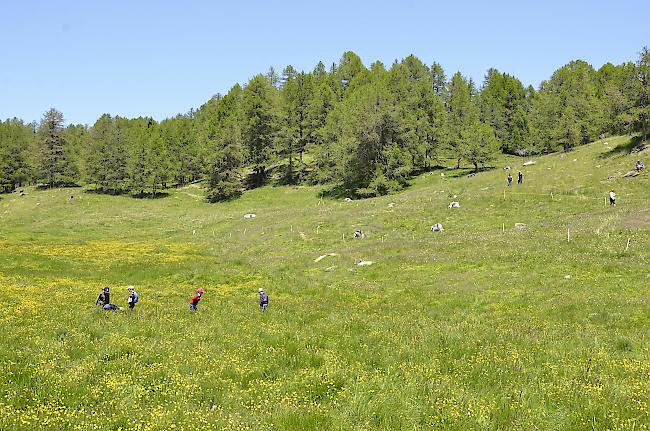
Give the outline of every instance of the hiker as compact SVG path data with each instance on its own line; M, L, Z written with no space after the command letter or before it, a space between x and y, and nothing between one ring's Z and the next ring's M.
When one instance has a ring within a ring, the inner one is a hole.
M190 300L190 312L197 311L198 303L201 299L202 295L205 291L201 288L199 288L196 293Z
M519 171L518 174L518 184L522 184L523 182L523 175L521 171Z
M134 286L128 286L129 295L128 298L128 302L129 308L131 311L133 310L135 305L139 300L139 296L137 292L135 292Z
M100 305L103 307L106 305L110 304L110 292L108 287L104 287L100 292L96 300L96 305Z
M263 312L267 309L269 300L268 295L264 292L263 288L259 288L258 291L260 296L259 301L260 299L260 310Z
M609 198L610 206L615 206L616 204L616 195L613 189L609 193Z
M508 183L508 187L510 187L512 183L513 179L512 175L510 173L507 178Z
M638 173L639 172L644 169L644 164L639 160L638 159L635 166L635 169Z

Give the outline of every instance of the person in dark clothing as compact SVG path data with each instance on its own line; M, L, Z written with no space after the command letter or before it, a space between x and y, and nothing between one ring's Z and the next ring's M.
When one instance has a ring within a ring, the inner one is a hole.
M508 187L510 187L512 183L513 179L512 175L510 173L507 178L508 183Z
M190 300L190 311L192 312L197 311L198 304L201 299L203 292L204 294L204 289L200 288L199 288L196 293Z
M260 309L263 313L267 308L269 299L268 296L261 287L258 290L260 296L259 301L260 299Z
M108 287L104 287L100 292L96 300L96 305L100 305L103 307L108 304L110 304L110 292Z
M522 184L523 182L523 175L521 171L519 171L518 174L518 184Z

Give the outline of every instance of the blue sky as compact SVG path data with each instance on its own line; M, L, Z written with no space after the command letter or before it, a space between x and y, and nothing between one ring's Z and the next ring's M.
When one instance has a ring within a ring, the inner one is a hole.
M217 92L226 93L230 87L274 66L279 71L289 63L297 69L311 70L320 59L327 65L338 61L343 51L352 50L368 65L378 59L387 65L412 53L428 64L440 62L449 76L458 70L480 83L489 66L517 76L525 84L537 86L556 69L574 59L584 59L597 68L606 62L619 63L636 59L638 50L650 43L650 2L641 0L599 1L392 1L249 1L229 2L207 1L12 1L0 2L0 119L18 117L28 121L38 120L52 106L63 112L67 122L92 124L103 113L130 117L151 116L159 120L197 108Z

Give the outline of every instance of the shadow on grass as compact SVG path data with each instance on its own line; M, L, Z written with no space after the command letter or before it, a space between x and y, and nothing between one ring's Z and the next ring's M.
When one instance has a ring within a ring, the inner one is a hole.
M144 193L133 194L131 195L133 198L140 199L158 199L165 198L169 196L169 193L165 192L157 192L154 194L146 192Z
M496 166L484 166L477 169L471 168L464 168L462 167L458 169L449 169L445 171L445 176L451 178L457 178L465 176L473 176L478 173L489 171L496 169ZM516 169L511 169L512 173Z
M628 141L624 143L620 144L608 151L603 153L598 156L602 159L609 158L617 156L622 156L631 154L636 151L639 151L644 148L636 149L642 146L642 140L641 136L634 136Z
M96 188L92 188L94 189L88 189L84 190L84 193L102 195L117 196L126 194L126 192L122 190L108 189Z
M50 186L49 184L38 184L35 188L35 189L40 191L45 190L58 189L62 189L77 188L82 187L78 185L73 183L68 183L70 184L58 184Z

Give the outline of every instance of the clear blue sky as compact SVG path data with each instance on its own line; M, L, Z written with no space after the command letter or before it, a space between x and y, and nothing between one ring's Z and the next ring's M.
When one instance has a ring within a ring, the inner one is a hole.
M68 123L93 123L103 113L126 116L153 116L157 121L198 107L216 93L225 93L235 83L244 83L251 77L273 66L279 71L289 63L297 69L312 70L320 59L328 66L349 49L357 53L367 65L378 59L387 65L412 53L428 64L440 62L449 76L459 70L479 83L490 66L516 76L526 84L537 86L556 69L574 59L584 59L597 68L608 61L617 64L637 58L637 52L650 42L650 0L592 1L366 1L138 1L108 0L50 1L5 1L0 9L0 119L18 117L28 121L38 120L50 106L62 111Z

